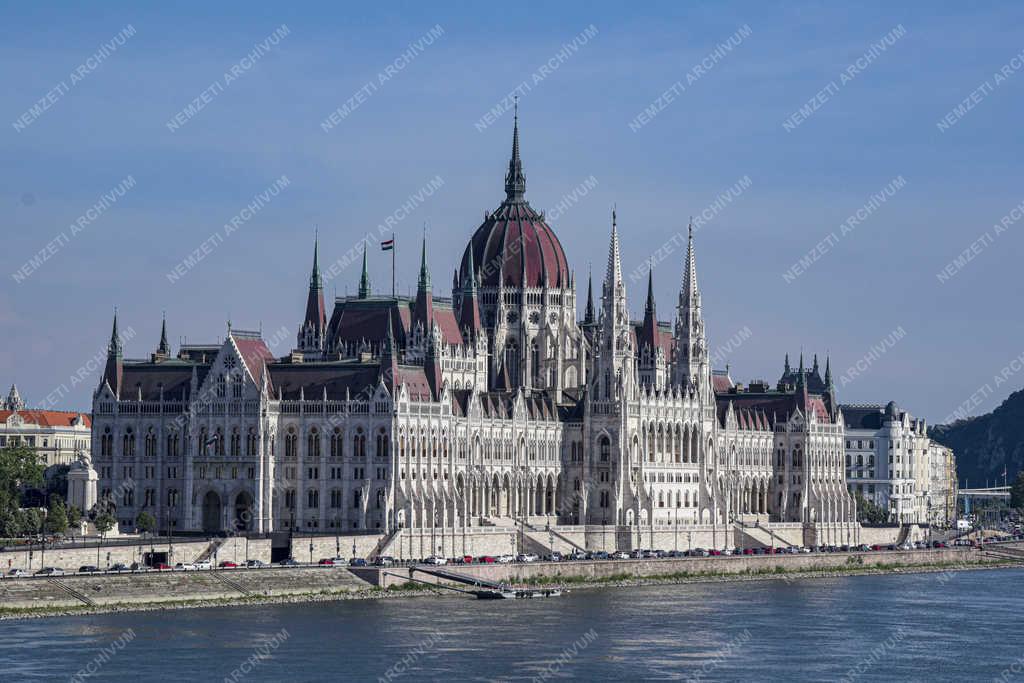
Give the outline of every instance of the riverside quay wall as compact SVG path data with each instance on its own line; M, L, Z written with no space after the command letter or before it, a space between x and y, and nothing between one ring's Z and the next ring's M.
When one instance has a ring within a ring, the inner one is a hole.
M129 565L134 562L146 565L149 558L172 565L179 562L190 563L202 560L213 561L215 552L217 561L229 560L241 563L248 559L258 559L269 563L271 556L271 539L249 539L238 537L187 540L175 539L170 543L165 537L130 541L123 539L102 543L91 540L75 544L49 545L43 550L38 544L0 550L0 568L4 574L15 568L31 572L45 567L59 567L67 571L77 570L79 566L92 565L104 570L117 563Z
M959 565L965 566L1001 560L972 548L946 548L927 550L763 555L672 558L641 560L605 560L546 563L452 565L441 569L500 583L527 584L571 579L575 581L598 582L627 577L638 580L671 576L696 578L700 575L728 575L811 572L850 569L947 566L953 570ZM383 588L403 584L409 579L456 586L460 585L405 567L381 570L370 568L359 570L359 576Z
M370 590L373 586L343 567L273 568L176 572L170 571L48 577L3 578L0 582L0 615L6 610L38 610L42 612L74 608L99 608L121 606L157 606L162 603L171 606L207 601L246 601L252 599L292 596L341 596Z

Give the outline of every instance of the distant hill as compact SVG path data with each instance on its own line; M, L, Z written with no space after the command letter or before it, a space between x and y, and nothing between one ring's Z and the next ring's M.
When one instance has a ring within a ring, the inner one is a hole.
M1018 472L1024 469L1024 389L1010 395L1000 406L990 413L944 425L929 427L929 435L936 441L952 448L955 454L959 481L962 487L966 478L970 487L984 486L987 480L994 485L1002 485L1004 466L1007 472L1007 483L1012 483Z

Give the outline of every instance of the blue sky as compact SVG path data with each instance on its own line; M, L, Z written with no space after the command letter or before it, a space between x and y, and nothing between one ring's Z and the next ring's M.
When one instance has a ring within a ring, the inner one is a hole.
M612 205L617 203L625 272L634 270L742 177L750 186L700 228L697 237L698 267L712 349L748 337L724 354L736 379L778 378L784 353L830 353L837 376L855 368L839 392L844 403L893 400L936 423L967 402L969 413L987 412L1024 381L1019 369L1024 325L1016 308L1024 225L1013 223L986 244L983 235L1021 203L1019 126L1024 78L1014 65L997 85L992 76L1020 57L1023 9L1006 3L842 7L829 3L776 4L662 3L627 12L620 3L528 3L481 9L462 3L434 9L414 2L364 8L326 3L295 7L177 3L174 7L9 4L3 13L0 173L4 249L0 250L0 382L17 382L28 402L87 410L98 375L88 375L89 360L106 345L113 307L132 334L125 355L139 358L153 351L164 309L172 344L218 340L230 318L237 327L295 331L303 312L314 226L319 226L322 265L336 260L435 177L444 183L397 224L399 290L414 286L421 230L429 222L428 257L437 294L449 295L452 268L483 213L499 204L510 145L511 114L480 131L476 124L524 79L532 85L519 102L528 200L547 211L592 176L591 189L552 221L583 288L588 265L603 274ZM166 274L283 174L290 183L184 276L172 283ZM906 184L790 282L782 275L896 177ZM175 132L166 123L283 24L288 32ZM19 281L15 273L129 175L135 186ZM792 131L785 121L896 29L903 34L871 58ZM682 251L654 267L660 317L670 318L682 272ZM381 84L377 75L436 25L444 32ZM370 81L379 84L358 108L327 132L319 125ZM68 76L128 26L132 35L73 85ZM637 131L628 123L680 79L687 87ZM692 83L686 75L744 26L749 34ZM535 84L539 68L592 25L597 32ZM69 87L19 131L15 122L62 82ZM390 280L390 259L371 250L371 278L383 290ZM355 292L359 269L352 266L328 284L328 294ZM936 274L979 239L974 258L942 283ZM974 91L978 101L944 132L936 124ZM627 282L631 309L642 315L644 283Z

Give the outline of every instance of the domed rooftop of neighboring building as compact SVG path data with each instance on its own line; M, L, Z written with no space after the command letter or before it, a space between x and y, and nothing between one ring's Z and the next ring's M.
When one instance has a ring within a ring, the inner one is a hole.
M565 288L569 286L570 274L565 254L556 235L540 214L533 209L525 199L525 179L519 153L518 119L516 114L514 126L512 154L505 182L506 198L496 210L488 215L473 235L463 254L459 271L459 282L464 282L471 268L480 285L486 287L536 287Z
M897 405L894 401L890 401L885 408L885 415L895 418L899 416L899 409Z

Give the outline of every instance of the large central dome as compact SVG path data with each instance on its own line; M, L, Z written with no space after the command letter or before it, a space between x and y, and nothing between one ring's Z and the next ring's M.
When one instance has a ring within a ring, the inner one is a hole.
M518 119L516 115L513 137L513 148L505 183L506 199L494 212L488 214L481 226L476 230L464 252L459 271L459 282L464 282L471 269L482 287L496 287L500 285L513 288L534 287L565 288L569 286L570 275L565 254L556 235L540 214L533 209L525 199L525 179L519 153Z

